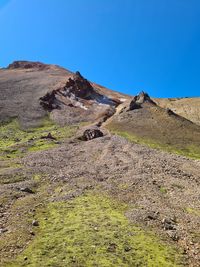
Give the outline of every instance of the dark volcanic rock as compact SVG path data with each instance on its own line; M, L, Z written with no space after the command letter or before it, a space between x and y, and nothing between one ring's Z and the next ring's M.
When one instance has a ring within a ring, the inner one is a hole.
M98 129L86 129L84 132L82 137L80 138L85 141L91 140L96 138L104 136L103 135L103 133Z
M45 110L52 111L54 109L58 109L60 108L59 103L59 102L56 97L56 91L54 90L51 92L49 92L44 96L40 98L40 104Z
M41 70L49 67L47 66L49 65L43 64L45 63L38 62L22 61L14 61L13 63L9 64L8 69L26 69L37 68Z
M130 110L138 109L142 107L142 104L146 102L150 103L154 105L156 105L156 103L150 98L148 94L142 91L143 92L138 93L140 94L135 96L134 97L130 104L129 109Z
M51 133L47 133L49 134L45 136L41 136L41 139L48 139L55 140L57 139L53 136L52 135Z
M88 80L83 77L80 73L80 72L77 71L73 77L74 78L69 78L69 79L66 84L64 88L64 89L69 97L72 93L75 97L77 97L89 100L90 99L92 99L92 94L96 93L95 92L92 86Z
M32 226L39 226L39 222L37 220L33 220L32 222Z
M28 193L32 194L35 192L31 191L33 190L27 187L21 187L23 188L18 188L19 191Z

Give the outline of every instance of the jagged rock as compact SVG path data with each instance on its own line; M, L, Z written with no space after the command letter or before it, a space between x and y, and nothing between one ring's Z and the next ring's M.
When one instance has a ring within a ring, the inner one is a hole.
M69 96L72 94L76 97L80 98L87 99L87 100L92 99L92 94L96 93L95 92L94 89L88 80L86 79L77 71L74 75L73 78L69 78L64 88L65 91L68 96Z
M91 140L99 137L101 137L103 136L103 134L99 129L95 129L96 128L92 129L86 129L84 132L82 137L80 138L85 141Z
M59 109L60 107L59 108L59 103L57 99L56 98L56 91L54 90L51 92L49 92L44 96L40 98L40 105L42 105L42 106L45 110L52 111L54 109Z
M130 104L129 109L130 110L138 109L142 107L141 105L145 102L148 102L154 105L156 105L156 103L150 98L148 94L142 91L143 92L138 93L140 94L135 96L134 97Z
M91 107L92 103L105 104L114 107L118 106L122 102L117 99L111 99L105 95L101 94L92 86L90 82L81 75L80 72L76 72L72 77L70 77L64 86L52 91L47 93L42 97L40 99L40 104L45 110L50 111L57 109L61 109L62 105L65 105L69 107L82 107L87 110L88 107Z
M56 138L52 136L52 134L51 133L47 133L49 134L45 136L41 136L41 139L47 139L56 140Z

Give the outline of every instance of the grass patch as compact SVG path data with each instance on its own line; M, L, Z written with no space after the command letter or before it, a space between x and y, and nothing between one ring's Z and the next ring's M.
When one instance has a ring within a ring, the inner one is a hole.
M14 119L9 122L0 125L0 158L5 160L6 159L12 159L23 156L25 152L32 151L45 150L56 146L58 142L66 138L73 136L77 129L77 126L64 126L62 127L52 122L49 118L44 118L41 122L40 126L34 128L30 128L25 130L21 128L17 119ZM42 139L40 138L49 134L50 132L52 136L56 138L56 141L47 139Z
M167 193L167 189L164 187L160 187L159 189L162 194L166 194Z
M200 217L200 210L189 207L186 207L185 210L186 212Z
M27 177L21 174L16 174L16 173L14 174L10 174L0 175L0 184L8 184L15 183L23 181L27 179Z
M124 215L126 207L102 195L88 194L79 197L71 201L51 203L43 210L39 213L37 218L40 226L36 237L24 252L14 262L4 265L8 267L15 266L15 267L28 266L36 267L41 266L61 267L72 266L85 266L89 267L96 266L100 267L121 266L142 266L155 267L180 266L180 258L178 252L173 248L161 242L153 233L147 232L135 226L131 225Z
M176 147L175 145L162 143L152 139L143 138L136 135L130 132L126 131L120 130L113 126L107 126L110 131L114 134L121 136L125 138L131 142L146 145L152 148L166 151L172 153L188 157L195 159L200 159L200 148L199 146L189 145L185 145L185 147Z

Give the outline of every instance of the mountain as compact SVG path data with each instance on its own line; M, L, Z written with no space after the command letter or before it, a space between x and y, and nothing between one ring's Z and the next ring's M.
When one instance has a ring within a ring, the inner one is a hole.
M106 88L88 80L78 72L74 73L56 65L50 65L38 62L15 61L6 68L0 69L0 191L0 266L6 266L136 266L200 266L200 236L199 231L200 197L200 123L199 110L200 98L165 99L153 98L143 91L132 97Z

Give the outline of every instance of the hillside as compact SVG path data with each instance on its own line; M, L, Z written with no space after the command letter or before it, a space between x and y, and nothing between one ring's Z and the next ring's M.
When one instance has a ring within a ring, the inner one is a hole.
M110 130L135 142L147 144L152 147L158 148L184 155L200 159L200 126L197 124L174 112L169 108L164 108L158 105L146 94L142 92L137 96L137 100L132 100L132 102L127 103L127 107L122 108L121 112L113 116L111 121L106 125ZM193 114L188 112L190 118ZM195 107L192 109L194 113ZM181 109L178 113L181 114ZM197 106L196 110L198 110Z
M159 105L164 108L169 108L176 113L199 125L200 125L200 98L190 98L187 97L183 98L169 98L163 99L159 98L155 99L155 102Z
M200 260L200 234L199 230L200 206L200 139L199 98L167 99L152 99L148 94L143 92L133 97L128 96L108 89L84 78L79 72L73 73L58 66L44 64L39 62L16 61L0 71L0 207L0 267L15 266L28 266L35 267L42 266L97 267L120 266L183 266L198 267Z

